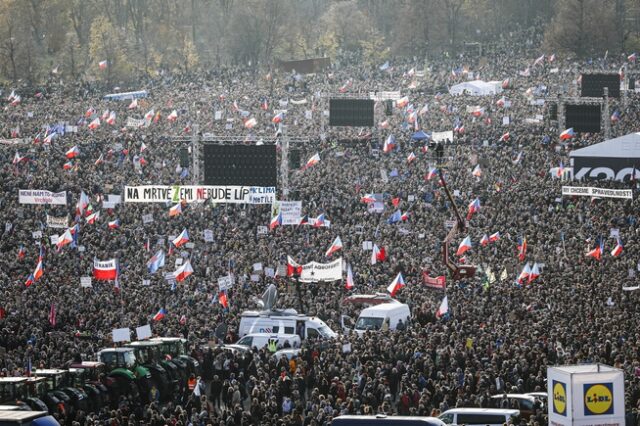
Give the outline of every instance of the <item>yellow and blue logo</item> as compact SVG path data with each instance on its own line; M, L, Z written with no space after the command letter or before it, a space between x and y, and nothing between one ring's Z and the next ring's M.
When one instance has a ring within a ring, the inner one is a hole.
M565 416L567 415L567 402L566 385L565 383L553 380L552 384L553 400L553 412L560 415Z
M597 384L583 384L584 394L584 411L585 415L607 415L614 414L613 397L613 383L599 383Z

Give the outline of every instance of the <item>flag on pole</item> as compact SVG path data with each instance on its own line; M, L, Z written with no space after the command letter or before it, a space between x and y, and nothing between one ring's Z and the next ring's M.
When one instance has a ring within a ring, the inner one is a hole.
M168 313L168 312L165 308L161 308L153 317L153 321L159 321L165 318L165 317Z
M329 257L334 253L342 249L343 245L340 236L339 237L338 235L324 255L327 257Z
M353 275L351 267L351 266L349 263L347 270L347 277L345 285L345 289L348 290L352 290L354 287Z
M175 271L173 273L174 277L177 282L179 282L183 281L192 274L193 274L194 271L189 260L185 260L187 261Z
M616 245L612 251L611 252L611 256L616 257L617 257L622 253L623 249L623 245L619 237L617 237L616 240Z
M178 248L188 242L189 242L189 237L187 229L185 228L172 242L175 247Z
M456 254L457 256L461 256L467 251L472 248L472 244L469 236L466 236L460 244L457 250Z
M56 326L57 321L56 320L56 311L55 304L53 303L51 303L49 315L49 322L51 326L55 328Z
M405 283L403 277L401 273L398 273L398 274L387 288L387 290L390 294L391 297L394 297L397 292L400 288L405 286Z
M147 263L148 272L153 274L153 273L157 272L158 269L164 266L165 262L165 255L163 251L164 250L159 250L151 257Z
M315 153L307 162L304 167L304 169L306 169L313 166L319 162L320 160L320 158L319 153Z
M448 304L448 298L449 297L445 296L442 301L435 315L436 315L437 318L441 318L448 313L449 309Z

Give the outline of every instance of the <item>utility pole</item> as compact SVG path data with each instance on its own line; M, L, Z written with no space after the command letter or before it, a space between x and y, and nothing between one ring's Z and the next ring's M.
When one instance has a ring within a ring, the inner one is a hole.
M603 105L604 115L603 119L604 121L604 135L605 139L611 139L611 125L609 105L608 87L603 87L604 97L604 107Z

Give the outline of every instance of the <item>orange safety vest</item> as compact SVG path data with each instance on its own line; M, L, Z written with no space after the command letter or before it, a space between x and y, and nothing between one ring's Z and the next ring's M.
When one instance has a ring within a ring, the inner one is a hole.
M196 385L197 382L195 378L190 378L188 381L188 386L189 390L193 391L195 389Z

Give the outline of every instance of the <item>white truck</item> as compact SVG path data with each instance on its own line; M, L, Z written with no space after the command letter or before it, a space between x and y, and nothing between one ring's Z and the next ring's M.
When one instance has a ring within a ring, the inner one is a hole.
M345 315L342 316L342 325L345 330L353 329L360 336L367 331L379 331L383 329L383 325L386 321L389 330L396 330L401 320L406 328L409 324L411 316L409 305L401 303L385 294L377 294L375 295L354 295L345 299L343 303L350 303L359 304L367 306L360 313L353 327L347 326L346 323L353 324L353 320L349 317Z
M242 313L238 332L239 336L243 336L253 333L284 334L298 334L302 339L315 338L320 338L327 339L334 338L338 335L323 321L316 317L299 314L294 309L288 309L280 311L276 310L258 311L246 311Z
M277 292L274 286L270 286L266 291L261 301L256 302L264 309L260 311L244 311L241 316L238 333L240 337L254 333L283 334L295 334L299 335L301 339L316 338L329 339L337 337L337 334L323 321L319 318L299 313L293 309L278 310L273 308L277 297Z

